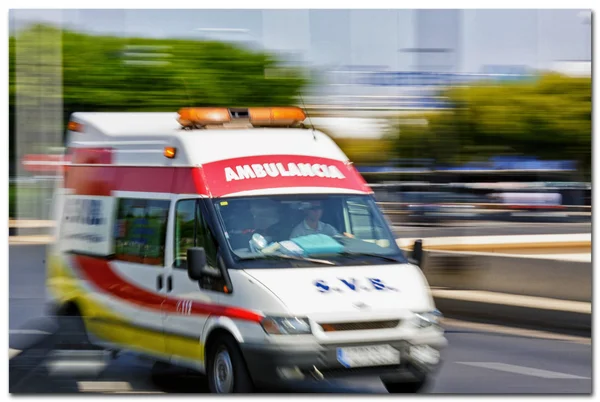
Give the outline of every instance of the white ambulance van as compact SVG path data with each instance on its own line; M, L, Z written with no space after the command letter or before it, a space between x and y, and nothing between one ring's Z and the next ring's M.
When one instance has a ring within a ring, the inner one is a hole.
M363 178L336 144L325 134L303 126L305 113L299 108L185 108L176 113L74 113L68 126L67 167L55 197L56 241L49 249L46 285L66 343L73 347L97 346L117 352L126 351L157 361L192 368L206 374L212 393L250 392L258 386L301 380L314 381L353 375L380 377L389 392L414 392L421 389L439 366L441 349L447 344L428 285L416 261L405 258Z

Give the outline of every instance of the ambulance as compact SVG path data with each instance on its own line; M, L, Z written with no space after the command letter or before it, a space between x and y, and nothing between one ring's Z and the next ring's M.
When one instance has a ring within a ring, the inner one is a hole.
M418 265L422 250L417 243L410 258L404 255L364 179L330 137L304 124L305 111L295 107L221 108L183 108L177 113L74 113L68 123L66 164L62 180L55 192L54 213L57 231L47 259L47 288L53 313L58 318L62 348L99 347L116 353L132 353L155 362L194 369L206 375L211 393L247 393L264 386L298 382L323 381L350 376L378 376L389 392L414 392L424 389L441 364L441 352L447 341L428 284Z

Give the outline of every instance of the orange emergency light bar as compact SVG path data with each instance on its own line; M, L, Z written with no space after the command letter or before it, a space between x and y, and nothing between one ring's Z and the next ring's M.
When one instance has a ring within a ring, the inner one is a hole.
M265 107L261 108L252 108L248 109L250 120L253 125L267 126L272 125L291 125L305 120L306 116L302 109L295 107Z
M224 108L184 108L179 111L179 116L178 120L182 126L186 127L197 126L203 126L211 124L222 124L231 121L231 117L228 109Z
M201 127L209 125L220 125L231 122L234 120L248 120L253 126L289 126L305 120L306 116L302 109L295 107L272 107L242 108L212 108L200 107L198 108L184 108L179 111L179 116L178 121L184 127Z

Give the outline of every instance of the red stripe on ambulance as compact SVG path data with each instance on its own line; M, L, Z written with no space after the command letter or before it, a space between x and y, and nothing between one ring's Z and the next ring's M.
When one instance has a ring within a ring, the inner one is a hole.
M125 280L113 270L109 261L99 258L80 255L73 255L77 265L89 281L101 290L124 301L150 309L164 312L185 314L176 307L183 299L168 297L145 290ZM252 311L233 307L191 301L191 309L186 314L207 316L214 315L255 322L259 322L265 317Z
M70 166L66 175L66 187L71 188L79 195L87 195L110 196L112 191L128 191L185 194L198 194L219 197L245 191L292 187L315 187L336 188L371 193L370 188L354 167L341 161L326 158L290 155L267 155L231 159L208 163L200 167L142 167L120 166Z
M208 194L205 188L200 187L203 180L196 178L200 176L199 168L181 167L140 167L118 166L70 166L67 174L65 187L73 189L77 195L87 195L110 196L112 191L128 191L185 194Z

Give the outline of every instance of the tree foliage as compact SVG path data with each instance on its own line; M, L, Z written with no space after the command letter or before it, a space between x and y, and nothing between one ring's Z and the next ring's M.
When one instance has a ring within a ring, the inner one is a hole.
M40 97L61 96L64 107L64 121L74 111L175 111L184 106L259 106L296 104L296 97L307 83L301 72L282 68L272 55L220 42L168 39L163 40L89 35L42 25L38 25L9 38L10 118L14 124L16 93L19 97L19 105L39 105ZM45 91L56 81L56 68L62 69L62 93ZM11 141L15 130L11 123Z
M393 151L394 149L393 142L387 139L372 139L350 138L332 138L343 151L350 160L357 164L372 164L387 161L394 156ZM319 130L331 136L326 130L319 128Z
M452 88L445 92L452 106L451 110L422 116L428 120L428 125L398 125L396 132L396 151L402 158L434 158L439 163L457 164L499 155L522 155L539 157L543 159L576 160L583 172L589 172L591 167L591 109L591 78L568 77L556 74L545 74L534 81L504 84L484 83L472 86Z

